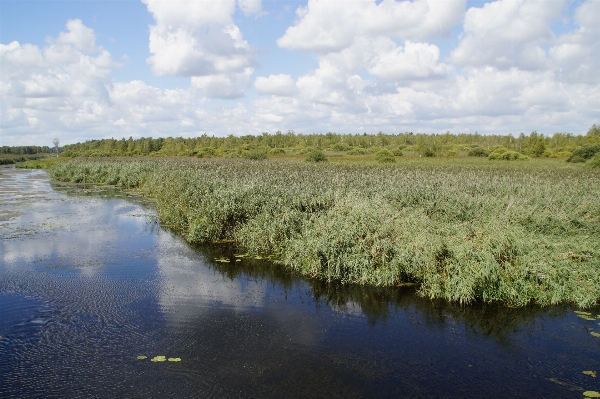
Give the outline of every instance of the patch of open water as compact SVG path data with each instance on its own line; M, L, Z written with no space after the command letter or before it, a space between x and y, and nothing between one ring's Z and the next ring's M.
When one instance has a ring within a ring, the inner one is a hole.
M156 224L150 201L111 187L91 187L51 183L45 172L0 168L0 398L71 397L342 397L479 398L483 397L582 398L584 391L600 391L600 380L582 371L600 371L600 338L589 334L600 330L599 320L582 320L568 306L514 309L492 305L462 306L418 297L410 288L342 287L304 280L290 275L268 261L245 258L236 263L232 247L193 248ZM151 362L155 355L182 361ZM214 262L225 256L231 263Z

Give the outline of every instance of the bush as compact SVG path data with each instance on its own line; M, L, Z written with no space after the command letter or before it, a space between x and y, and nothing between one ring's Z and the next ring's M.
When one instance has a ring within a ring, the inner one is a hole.
M267 156L265 152L261 151L247 151L249 152L245 152L242 154L242 158L253 160L262 160L267 159Z
M285 151L281 148L274 148L269 151L270 154L280 155L278 154L285 154Z
M392 152L386 149L385 149L378 151L375 158L378 162L383 163L392 163L396 162L396 161Z
M586 161L587 160L578 155L572 155L567 161L567 162L574 163L585 163Z
M586 162L586 166L592 167L595 168L600 168L600 153L596 153L595 156Z
M435 151L432 150L432 149L426 148L422 153L423 156L428 157L435 157L436 155Z
M320 150L314 150L310 152L309 152L306 157L306 161L313 162L322 162L327 161L327 158L325 154Z
M528 160L529 157L514 151L501 147L492 152L488 157L488 160L504 160L508 161L517 160Z
M348 155L363 155L367 154L367 151L361 148L355 148L353 149L346 154Z
M346 143L341 142L335 144L332 149L335 151L348 151L352 149L353 148Z
M467 155L470 156L483 157L487 157L490 155L489 151L488 151L481 147L477 147L470 150Z
M573 151L571 156L567 160L567 162L573 162L575 163L580 162L584 162L589 159L590 159L600 152L600 144L587 144ZM582 161L578 158L581 158L585 161Z
M403 156L403 153L402 148L394 148L392 151L393 155L396 156Z

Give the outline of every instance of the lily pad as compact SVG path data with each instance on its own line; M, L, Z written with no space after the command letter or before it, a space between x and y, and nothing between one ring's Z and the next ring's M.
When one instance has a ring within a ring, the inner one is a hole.
M181 358L168 358L168 361L171 362L180 362L181 360Z
M577 314L580 315L591 316L592 314L590 312L582 311L573 311Z
M147 356L141 355L136 357L138 358L136 359L140 360L143 360L147 358Z
M586 391L582 394L586 397L589 398L600 398L600 392L594 391Z
M591 335L595 337L600 337L600 333L594 332L593 331L589 333L591 334Z
M597 374L595 371L583 371L582 373L586 375L588 375L594 378L598 375Z
M153 362L162 362L166 361L166 356L157 356L153 358L150 360Z

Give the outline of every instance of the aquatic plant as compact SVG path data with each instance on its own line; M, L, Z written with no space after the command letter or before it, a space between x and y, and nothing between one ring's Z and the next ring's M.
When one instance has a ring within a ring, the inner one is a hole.
M584 307L599 302L600 293L600 177L594 168L544 167L545 163L481 163L474 165L395 164L391 165L320 163L270 160L261 162L239 159L210 159L124 158L120 159L80 159L55 165L50 174L57 180L90 183L108 183L141 190L155 199L159 222L193 243L233 241L252 254L273 254L284 267L306 276L323 281L384 286L415 283L423 296L467 303L477 300L508 303L512 305L574 303Z

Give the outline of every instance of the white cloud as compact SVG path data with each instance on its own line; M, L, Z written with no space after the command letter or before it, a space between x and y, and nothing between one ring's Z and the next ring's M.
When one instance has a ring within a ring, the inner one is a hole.
M63 32L55 39L48 39L49 44L42 49L36 46L14 42L7 45L0 44L0 62L2 66L1 83L1 110L0 127L4 129L3 136L12 135L21 131L42 130L53 130L60 126L69 129L86 127L91 123L104 121L107 116L109 101L110 71L120 65L113 62L109 53L95 44L93 31L83 25L80 20L69 20L66 26L68 32Z
M557 43L549 49L549 53L554 65L555 70L560 80L572 82L589 83L600 83L600 38L600 1L596 0L588 0L575 10L575 22L579 25L579 29L573 32L558 38Z
M244 14L244 15L249 16L253 15L258 16L263 16L268 14L262 10L262 4L261 0L237 0L237 4Z
M159 76L178 76L195 77L196 86L205 89L206 96L218 98L232 98L241 96L250 83L248 79L242 79L257 63L255 54L237 26L233 22L232 16L235 12L236 0L212 1L209 8L206 2L193 0L172 2L160 0L144 0L157 23L150 27L149 49L152 56L147 60L155 74ZM240 1L239 5L245 13L260 13L261 5L260 1Z
M384 0L379 4L372 0L339 1L317 0L309 0L308 5L297 10L298 20L296 24L288 28L283 36L276 43L281 47L323 53L338 52L352 45L357 37L375 37L380 36L395 37L416 41L449 36L452 28L461 21L464 14L466 1L460 0L453 1L417 0L412 2L404 1Z
M74 20L68 20L66 26L69 32L61 32L55 40L50 39L50 41L59 44L73 45L76 49L90 53L99 51L99 48L95 44L95 35L93 29L86 27L80 19L76 19Z
M465 15L464 26L464 32L458 46L452 53L450 60L460 66L475 66L479 67L492 66L499 68L507 68L516 67L530 70L543 69L546 65L546 53L543 46L552 42L554 38L551 28L551 23L559 19L566 4L563 0L500 0L488 3L481 8L471 7Z
M406 40L405 47L393 45L390 50L375 55L371 61L368 72L377 77L390 80L399 80L417 78L426 78L445 75L451 70L451 66L440 63L440 51L437 46L425 43L413 43Z
M189 89L160 89L140 80L114 82L111 73L117 66L109 52L95 43L96 32L78 20L69 20L65 30L39 46L16 42L0 44L0 121L2 145L45 144L37 140L45 134L57 136L65 143L105 137L177 136L247 134L290 129L300 132L360 132L437 131L503 133L535 130L546 133L558 131L584 132L599 119L600 92L600 0L588 0L566 9L563 1L499 0L465 11L465 1L355 1L349 2L311 1L297 11L298 19L277 42L286 51L310 52L319 64L314 70L293 69L293 64L268 65L269 73L254 78L255 71L260 74L256 53L232 19L264 15L261 2L226 1L212 2L209 9L204 2L168 2L149 0L145 1L157 24L150 27L150 64L156 74L190 77ZM451 30L457 31L464 16L463 35L444 40ZM250 99L244 95L253 84L258 96ZM550 29L562 20L564 24L560 34Z
M289 74L279 74L277 75L271 75L267 78L263 77L257 77L254 84L256 89L259 94L264 95L293 96L299 92L294 81Z

